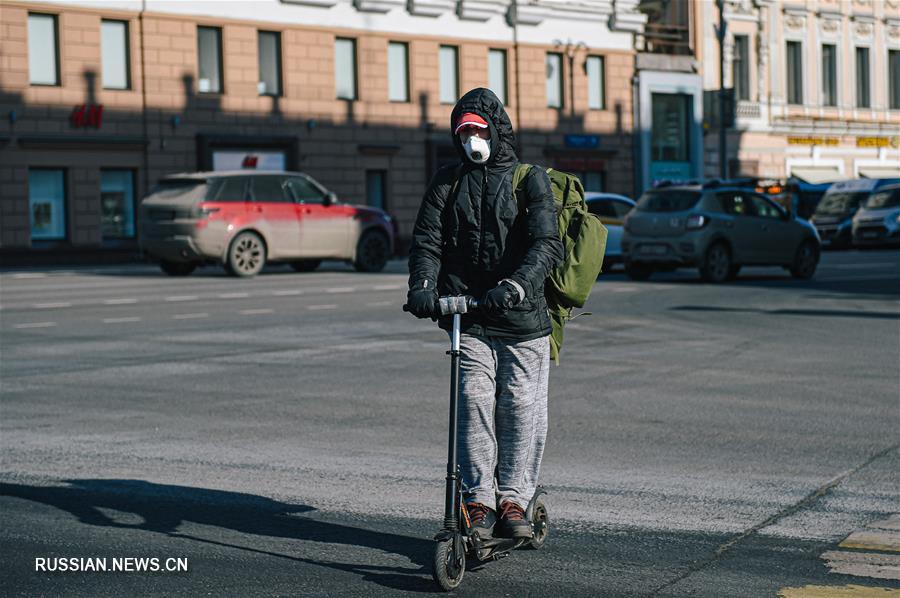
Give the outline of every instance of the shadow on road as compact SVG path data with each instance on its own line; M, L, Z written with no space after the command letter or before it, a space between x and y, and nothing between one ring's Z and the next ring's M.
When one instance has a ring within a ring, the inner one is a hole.
M65 480L68 486L32 486L0 482L0 495L13 497L49 505L68 512L86 525L144 530L213 545L315 565L360 575L363 579L390 588L411 591L435 591L427 568L434 543L424 539L320 521L298 516L316 510L306 505L294 505L251 494L159 484L138 480L104 479ZM324 561L254 548L181 533L177 529L184 522L213 526L253 535L363 547L407 557L417 568L354 564ZM141 523L120 523L106 515L102 508L136 515L142 519Z
M775 309L769 310L763 309L728 307L691 305L669 307L673 311L723 312L752 313L767 315L778 315L824 317L838 317L872 319L900 320L900 313L863 311L815 309Z

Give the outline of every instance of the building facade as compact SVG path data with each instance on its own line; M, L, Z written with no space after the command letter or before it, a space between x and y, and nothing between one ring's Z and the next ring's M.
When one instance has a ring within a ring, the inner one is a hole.
M728 134L729 174L774 178L796 177L811 183L827 182L846 178L900 176L900 0L725 0L725 87L734 90L736 106L734 127ZM712 91L719 87L719 50L715 32L720 16L713 1L700 3L703 46L698 57L702 63L704 88ZM718 176L719 166L717 135L706 135L706 176Z
M449 136L449 114L458 96L475 86L491 87L503 100L519 136L521 159L578 173L589 188L631 194L635 191L633 118L634 37L646 20L634 0L529 1L489 0L263 0L223 3L162 0L113 0L50 2L2 0L0 14L0 253L58 252L83 248L136 249L138 201L162 175L178 172L240 168L303 170L347 202L380 205L399 220L401 238L408 238L426 184L437 167L457 159Z

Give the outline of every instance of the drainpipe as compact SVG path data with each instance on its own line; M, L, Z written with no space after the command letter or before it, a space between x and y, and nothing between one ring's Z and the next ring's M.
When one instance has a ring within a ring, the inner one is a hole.
M518 39L518 25L517 27L518 16L517 12L518 6L518 0L512 0L511 13L511 23L513 35L513 45L515 58L514 63L515 85L515 109L517 129L518 129L516 137L517 143L516 151L520 161L522 158L522 132L524 129L521 119L521 98L520 55Z
M146 74L145 45L144 14L146 10L146 0L142 0L142 4L139 16L140 44L141 76L142 118L142 122L144 142L143 147L144 193L148 193L150 188L149 167L149 138L147 114L147 97Z

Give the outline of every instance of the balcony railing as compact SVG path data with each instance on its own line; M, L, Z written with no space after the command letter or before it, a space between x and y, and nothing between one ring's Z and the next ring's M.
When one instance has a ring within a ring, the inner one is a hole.
M650 53L676 55L693 55L693 50L691 40L690 26L659 23L647 23L644 29L645 51Z

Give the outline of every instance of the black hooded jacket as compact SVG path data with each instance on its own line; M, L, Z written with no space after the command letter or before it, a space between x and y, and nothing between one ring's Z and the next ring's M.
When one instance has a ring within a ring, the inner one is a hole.
M542 168L532 168L520 186L518 201L513 192L512 179L518 160L515 151L515 135L502 103L489 89L479 88L467 93L459 100L451 114L451 135L462 163L441 168L430 182L417 215L409 261L410 288L421 288L424 279L436 284L439 295L471 295L479 299L503 279L512 279L525 290L525 299L503 314L469 313L462 318L462 332L521 341L548 335L552 330L544 294L544 281L563 258L563 247L559 236L554 201L548 176ZM460 115L470 112L487 120L490 132L490 157L486 164L480 165L469 161L458 136L452 131ZM450 328L450 317L441 318L440 327Z

